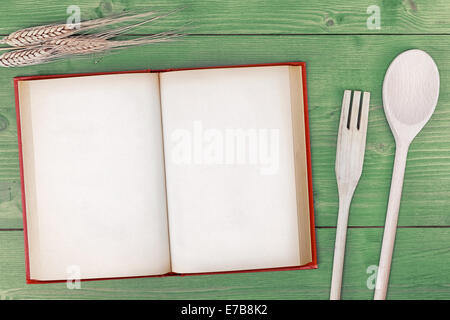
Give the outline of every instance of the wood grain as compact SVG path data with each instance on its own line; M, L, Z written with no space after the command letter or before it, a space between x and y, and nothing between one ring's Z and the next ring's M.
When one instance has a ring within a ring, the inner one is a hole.
M450 40L448 28L450 8L446 0L406 0L356 2L347 0L285 1L191 0L155 0L150 3L143 0L100 0L94 1L48 0L37 3L30 0L12 0L3 2L0 14L0 36L21 28L65 20L67 6L75 4L80 6L83 19L90 19L129 9L141 11L153 8L167 11L185 4L190 4L184 11L156 24L142 27L134 32L144 34L179 26L189 20L194 21L189 33L182 41L132 49L107 55L94 55L84 59L73 59L45 65L18 69L0 69L0 299L72 298L77 299L133 298L140 299L225 298L328 299L338 202L334 166L341 99L344 89L364 90L372 92L364 170L353 200L349 223L352 227L348 232L346 261L342 295L342 299L372 299L374 291L367 289L368 268L378 262L394 156L394 141L385 118L381 101L381 85L388 65L396 55L407 49L418 48L428 51L436 61L441 75L441 94L436 111L426 128L415 140L410 150L406 172L397 238L392 269L388 299L450 299L449 261L450 219L448 204L450 196L450 130L448 124L450 120ZM310 118L314 192L320 269L307 271L103 281L82 283L82 290L67 290L65 284L25 285L17 141L12 77L26 75L160 68L260 63L306 60ZM373 4L379 5L381 14L381 29L367 29L367 7Z
M450 54L450 37L444 36L423 37L415 36L402 37L342 36L282 36L278 37L262 36L238 37L218 36L214 37L187 37L183 41L128 49L124 52L80 58L38 66L15 69L2 69L0 81L0 122L3 118L4 128L0 133L0 198L5 200L0 205L12 209L0 211L0 229L21 227L20 196L17 185L19 177L14 102L12 80L13 76L81 72L125 70L152 68L186 67L291 61L306 61L311 135L313 174L316 220L318 226L332 226L336 224L338 198L334 167L341 98L344 88L372 91L364 170L354 197L349 222L350 226L383 226L394 156L394 141L381 106L381 86L387 66L398 53L414 46L430 52L441 71L441 95L435 113L425 129L419 134L410 150L399 223L400 226L450 225L447 201L450 195L450 153L449 142L450 101L447 92L450 92L450 63L447 58ZM370 70L365 69L370 64Z
M448 33L448 22L450 18L447 0L402 0L357 2L349 0L329 0L303 1L293 0L271 1L210 0L206 1L184 0L154 0L150 2L145 0L99 0L95 1L81 0L75 2L71 0L53 0L41 1L38 8L32 1L11 0L2 4L0 34L7 34L17 29L56 21L64 22L68 15L65 10L71 5L79 5L83 19L91 19L126 10L144 11L150 9L169 11L174 8L188 5L182 12L152 26L143 26L136 31L140 33L154 32L155 29L183 24L187 21L194 21L193 25L189 32L195 34L411 34ZM371 15L366 12L371 5L379 5L381 22L380 29L368 29L367 20Z
M331 277L332 252L334 247L334 229L321 229L316 232L320 242L319 251L319 269L313 270L250 273L215 275L134 279L81 282L81 290L68 290L65 283L38 285L25 285L25 278L22 235L21 231L0 232L0 242L2 246L0 253L0 270L2 274L0 281L0 298L7 299L189 299L327 299L329 295L329 288ZM441 263L450 259L450 250L447 243L450 236L450 229L446 228L432 229L399 229L388 295L388 299L450 299L450 284L447 276L450 272L450 265ZM372 299L373 291L366 284L373 285L373 273L371 268L378 263L382 234L382 229L350 229L348 233L347 252L342 293L342 299ZM419 241L411 241L411 239L422 239Z

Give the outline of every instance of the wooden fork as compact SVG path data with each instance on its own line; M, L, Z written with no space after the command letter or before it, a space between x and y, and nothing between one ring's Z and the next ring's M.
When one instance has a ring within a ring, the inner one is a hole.
M338 137L335 169L339 194L339 209L337 225L331 288L330 297L331 300L339 300L341 292L342 278L348 220L350 204L355 190L361 175L363 166L367 131L369 107L370 96L370 92L364 92L361 100L361 91L354 91L352 98L350 90L345 90L342 103L342 107Z

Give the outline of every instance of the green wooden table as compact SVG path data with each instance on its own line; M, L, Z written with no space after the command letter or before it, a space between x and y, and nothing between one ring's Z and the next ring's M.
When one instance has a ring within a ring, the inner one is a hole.
M141 27L134 33L147 34L168 29L192 20L190 34L179 41L123 50L117 52L67 60L38 66L13 69L0 69L0 299L216 299L327 299L329 294L338 200L334 169L337 133L343 89L363 89L372 93L364 171L351 206L342 299L371 299L373 295L374 267L378 264L395 147L382 107L381 86L386 69L393 58L402 51L413 48L425 49L436 60L441 76L441 93L436 111L429 123L412 144L409 155L388 295L388 299L450 299L450 4L445 0L369 0L356 2L348 0L285 1L229 0L187 1L102 0L92 1L50 0L37 2L30 0L11 0L0 3L0 35L5 35L19 28L66 20L68 6L75 4L81 8L82 19L90 19L127 9L140 11L154 8L167 11L187 3L189 8L156 24ZM82 282L81 289L69 290L65 284L26 285L16 123L12 78L21 75L31 75L143 69L154 69L279 62L306 61L312 150L313 178L319 270L231 274L204 276L153 278ZM377 26L377 6L381 23Z

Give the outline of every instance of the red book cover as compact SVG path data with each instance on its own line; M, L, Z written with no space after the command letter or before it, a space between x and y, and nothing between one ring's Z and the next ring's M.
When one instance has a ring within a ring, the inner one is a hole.
M107 278L79 279L83 281L135 278L173 276L198 275L255 272L280 271L294 270L318 269L314 217L312 177L311 161L310 138L308 114L308 108L306 78L306 64L303 62L285 62L283 63L258 64L246 65L220 66L209 67L151 70L149 69L143 70L108 72L83 73L52 75L26 76L15 77L14 81L15 99L18 139L21 186L24 236L25 259L26 275L26 282L30 284L37 283L43 283L64 282L67 280L60 280L44 281L32 279L30 275L29 248L27 226L27 211L25 198L24 175L24 165L22 147L22 141L20 111L19 94L18 85L19 81L76 77L101 75L135 73L157 73L175 71L226 68L258 67L267 66L279 66L284 65L301 66L302 77L305 129L308 187L310 228L311 240L312 261L304 265L297 266L255 269L232 271L197 273L176 273L172 272L162 275L136 276Z

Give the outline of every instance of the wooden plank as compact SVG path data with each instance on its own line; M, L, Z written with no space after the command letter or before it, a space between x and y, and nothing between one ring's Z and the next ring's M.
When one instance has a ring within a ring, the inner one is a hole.
M391 60L400 52L415 47L428 51L436 61L441 73L441 95L436 111L429 123L412 144L408 158L399 225L408 226L450 225L447 200L450 196L450 149L447 144L450 139L450 95L450 61L450 36L270 36L215 36L211 37L189 37L177 42L152 45L104 55L97 55L82 59L76 58L44 65L22 68L1 70L0 87L0 210L0 228L21 228L19 180L17 143L12 78L19 75L29 75L62 73L188 67L292 61L306 61L312 149L313 179L317 226L332 226L336 224L337 214L337 190L334 169L337 135L342 94L344 89L357 89L371 91L371 105L364 170L352 203L349 226L383 226L393 164L394 142L381 105L381 86L385 71Z
M2 249L0 253L0 299L328 299L331 276L331 268L335 229L318 229L317 234L319 245L319 269L313 270L231 274L199 276L153 278L82 282L79 290L68 290L66 283L35 285L25 285L22 231L0 231L0 241ZM450 251L448 244L450 228L425 229L421 228L399 229L395 250L388 295L388 299L450 299L450 264L441 262L450 260ZM373 266L377 264L381 245L382 229L377 228L349 229L346 260L344 270L342 299L372 299L373 291L367 287L375 283L372 270Z
M446 0L406 0L357 2L349 0L333 0L301 1L294 0L272 1L208 0L209 1L177 0L168 1L162 0L154 0L150 2L143 0L104 0L98 1L80 0L76 2L69 0L50 0L37 4L30 0L10 0L2 4L0 33L5 34L27 26L57 22L65 22L68 15L67 8L74 4L79 6L83 19L91 19L124 10L133 10L142 11L154 8L165 12L187 4L188 8L154 27L145 26L136 31L141 33L152 32L160 27L180 25L192 20L194 27L189 31L196 34L337 34L347 33L387 34L448 33L448 24L450 13ZM380 12L380 29L369 29L366 22L374 13L367 13L369 6L378 5Z

